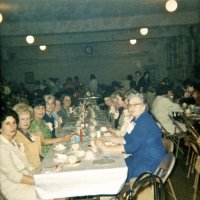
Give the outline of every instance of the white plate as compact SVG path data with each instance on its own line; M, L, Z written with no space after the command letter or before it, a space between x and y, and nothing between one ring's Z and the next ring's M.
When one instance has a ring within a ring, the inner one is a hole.
M55 146L53 149L56 151L61 151L66 149L66 147L64 145L60 144L56 145Z
M56 163L63 163L67 161L67 158L55 158L52 160Z
M104 144L107 146L117 146L118 144L111 142L105 142Z

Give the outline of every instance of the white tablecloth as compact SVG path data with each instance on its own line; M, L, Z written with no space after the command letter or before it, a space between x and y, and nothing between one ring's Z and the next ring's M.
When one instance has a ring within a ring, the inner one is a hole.
M113 161L112 163L100 164L93 164L94 160L86 160L82 159L81 162L73 165L65 165L61 171L57 172L55 171L56 165L52 160L55 156L56 152L52 149L44 160L38 173L34 175L34 178L36 186L36 190L37 194L40 199L48 199L66 197L84 196L95 195L100 195L104 194L109 195L116 194L120 191L124 184L127 177L128 168L125 163L123 156L120 154L109 154L99 155L96 160L102 160L108 159Z

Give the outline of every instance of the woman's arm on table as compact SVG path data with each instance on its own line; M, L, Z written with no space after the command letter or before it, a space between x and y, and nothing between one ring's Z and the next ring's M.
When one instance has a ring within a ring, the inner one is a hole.
M21 181L21 183L25 184L34 185L35 185L35 184L34 180L32 176L23 175Z
M112 142L117 144L119 145L113 146L109 146L105 145L105 141L101 139L97 139L95 142L96 144L102 151L107 152L111 152L120 153L124 152L124 145L119 143L114 142L114 140L110 141L109 142ZM108 140L106 141L108 142Z
M41 140L41 144L43 145L56 144L54 143L66 142L71 140L71 135L66 135L62 137L52 138L45 138L42 132L35 132L34 134L39 136Z

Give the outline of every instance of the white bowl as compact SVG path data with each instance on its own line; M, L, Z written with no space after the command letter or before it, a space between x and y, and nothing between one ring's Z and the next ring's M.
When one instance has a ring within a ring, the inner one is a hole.
M77 161L77 156L73 155L69 155L71 156L68 156L68 160L69 164L75 164Z
M54 150L57 151L61 151L67 148L62 144L57 144L56 146L55 144Z
M58 159L67 159L67 155L65 154L58 153L54 154L56 155Z
M94 153L90 150L89 149L86 153L85 158L85 160L93 160L95 158Z
M59 157L53 159L53 161L57 163L63 163L67 161L67 157L65 158L57 158Z
M107 128L105 127L101 127L100 130L102 132L106 132L107 130Z
M77 151L76 155L79 157L84 157L85 155L85 151L84 150L81 150Z

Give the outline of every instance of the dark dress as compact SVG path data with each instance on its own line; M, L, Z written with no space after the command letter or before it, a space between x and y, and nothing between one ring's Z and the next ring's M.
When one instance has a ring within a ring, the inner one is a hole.
M117 130L119 126L119 121L124 109L124 107L120 107L118 110L119 114L118 118L114 120L116 121L114 122L115 124L114 126Z
M52 125L53 130L51 131L52 133L52 138L56 138L55 129L55 120L53 116L49 116L46 112L43 118L44 119L46 123L51 123Z
M153 174L156 169L164 157L165 155L165 150L162 143L162 134L160 129L155 122L152 117L148 112L143 112L135 121L135 126L133 130L132 130L130 134L128 132L124 137L126 143L124 146L125 152L132 155L125 159L126 163L128 167L128 172L127 183L132 178L138 177L140 174L146 171L152 172Z

